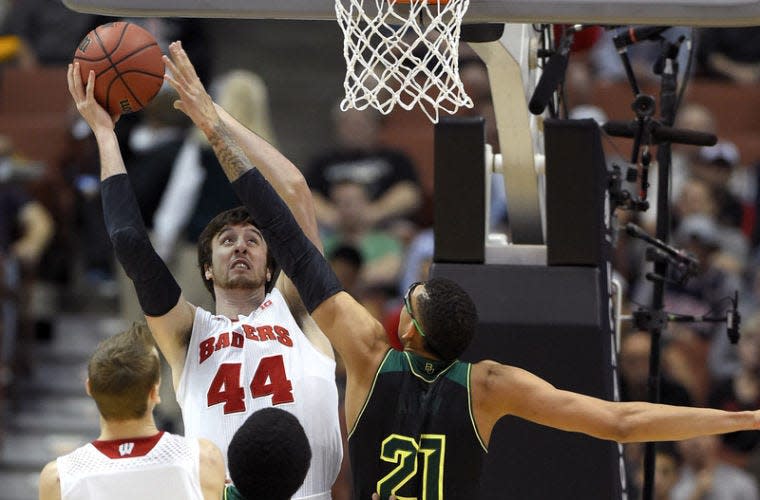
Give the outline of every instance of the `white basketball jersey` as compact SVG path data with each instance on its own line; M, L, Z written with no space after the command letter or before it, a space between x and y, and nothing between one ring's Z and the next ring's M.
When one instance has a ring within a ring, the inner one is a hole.
M331 488L338 474L342 458L342 444L338 415L338 395L335 380L335 362L316 349L301 331L280 292L275 288L265 298L260 307L247 316L241 315L234 320L197 308L185 365L176 392L182 411L186 435L207 438L219 446L226 460L228 445L235 432L253 411L274 406L294 414L303 426L310 443L312 454L311 464L304 483L293 498L329 499Z
M127 440L105 441L96 441L83 446L57 460L62 500L132 500L136 499L153 500L203 500L199 470L199 444L197 439L178 436L163 432L154 437Z

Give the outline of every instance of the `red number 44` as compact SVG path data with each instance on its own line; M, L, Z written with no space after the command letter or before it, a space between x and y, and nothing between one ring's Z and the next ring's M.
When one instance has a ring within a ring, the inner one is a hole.
M291 381L287 379L282 355L262 358L253 376L250 386L252 397L256 398L271 395L273 405L289 403L294 401ZM219 367L207 393L207 402L209 407L220 403L224 404L223 410L225 414L241 412L245 411L245 391L240 382L241 363L223 363Z

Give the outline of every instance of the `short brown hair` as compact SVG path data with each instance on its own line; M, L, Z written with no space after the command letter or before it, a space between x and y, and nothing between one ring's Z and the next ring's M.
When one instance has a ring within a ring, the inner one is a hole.
M131 328L99 343L88 364L88 375L91 394L104 420L125 420L136 419L144 416L147 410L147 396L160 379L160 360L154 353L155 343L147 326L143 323L134 323Z
M206 226L201 233L198 240L198 263L201 277L207 289L215 300L214 288L212 279L206 279L205 272L206 266L212 266L212 240L224 228L231 225L248 224L258 227L253 219L245 207L241 206L222 212L213 218ZM277 267L269 247L267 247L267 265L270 270L272 278L270 282L265 285L266 292L271 291L276 280L277 272Z

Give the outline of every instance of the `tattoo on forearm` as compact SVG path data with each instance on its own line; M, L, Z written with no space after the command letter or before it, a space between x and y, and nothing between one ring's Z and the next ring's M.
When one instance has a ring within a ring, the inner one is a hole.
M208 139L226 175L230 181L233 181L247 171L254 167L242 149L234 139L227 128L223 123L219 123L214 128Z

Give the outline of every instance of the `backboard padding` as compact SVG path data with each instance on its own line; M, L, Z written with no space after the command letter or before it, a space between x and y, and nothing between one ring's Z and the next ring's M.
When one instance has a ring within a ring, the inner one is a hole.
M760 24L760 0L661 0L657 1L621 0L471 0L469 9L465 18L465 22L560 23L612 24L638 24L700 26L752 26ZM335 20L334 0L129 0L62 0L65 5L74 11L107 15L130 17L173 17Z

